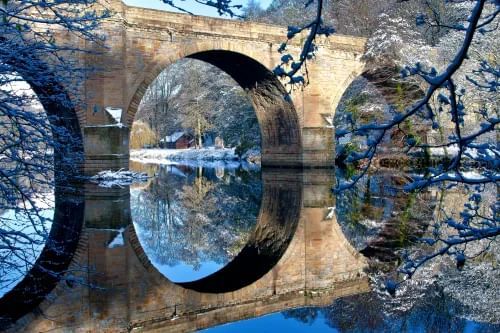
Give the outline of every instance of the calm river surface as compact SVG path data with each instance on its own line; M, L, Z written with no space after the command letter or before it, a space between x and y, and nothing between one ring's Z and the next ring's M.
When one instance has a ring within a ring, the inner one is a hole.
M39 258L34 267L25 267L25 274L2 266L3 282L0 303L0 330L15 332L67 332L80 331L103 332L182 332L204 330L208 332L500 332L497 250L493 245L488 253L472 262L460 272L444 257L426 267L392 297L381 288L383 278L398 266L400 250L415 248L415 238L425 235L432 220L442 206L454 210L465 195L459 189L444 193L433 189L415 196L397 191L409 176L388 170L367 177L354 189L336 197L331 190L336 181L334 170L262 170L246 165L222 165L143 164L132 161L131 168L154 176L146 182L123 187L106 188L87 183L73 191L55 190L54 220L48 227L46 245L32 249ZM491 198L495 201L497 190L492 189Z

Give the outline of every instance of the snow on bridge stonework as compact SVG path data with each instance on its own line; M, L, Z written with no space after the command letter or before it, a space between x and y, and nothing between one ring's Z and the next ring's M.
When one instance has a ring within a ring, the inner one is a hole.
M83 130L86 160L85 169L87 173L94 173L100 170L126 168L128 164L128 132L145 91L159 73L177 60L188 57L205 61L218 67L233 77L248 93L253 103L261 129L262 139L262 162L263 166L316 167L332 166L334 158L333 131L327 120L332 116L343 93L353 79L362 73L365 64L361 60L366 40L362 38L338 35L318 40L319 49L316 59L309 64L310 84L303 90L298 89L292 93L292 102L285 101L285 88L270 71L280 62L280 55L277 51L278 45L286 39L286 28L266 24L188 15L127 6L119 0L108 0L105 5L112 10L112 17L103 22L100 28L106 37L106 48L99 48L102 53L89 56L83 60L89 65L106 69L88 77L84 87L85 108L76 111L81 126ZM126 127L119 130L105 126L99 130L94 127L107 124L106 112L99 112L110 107L124 110L121 119ZM298 51L300 45L291 44L291 52ZM110 140L103 144L101 140Z

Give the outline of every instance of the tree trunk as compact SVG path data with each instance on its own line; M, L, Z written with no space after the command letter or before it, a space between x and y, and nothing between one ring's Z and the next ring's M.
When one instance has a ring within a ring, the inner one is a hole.
M197 128L198 144L198 149L201 149L202 147L201 129L200 119L198 116L197 121Z

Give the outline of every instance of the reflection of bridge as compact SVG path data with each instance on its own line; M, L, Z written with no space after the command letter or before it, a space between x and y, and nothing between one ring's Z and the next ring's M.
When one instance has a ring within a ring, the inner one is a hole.
M101 29L106 38L106 48L99 48L100 54L94 54L78 61L106 70L89 76L82 92L85 108L74 110L73 128L81 127L84 137L85 169L88 174L103 169L126 167L128 163L128 129L131 125L140 102L147 88L160 72L176 61L183 58L195 58L212 64L231 75L247 92L252 101L261 129L262 139L263 165L332 167L334 158L332 129L326 118L331 118L344 91L355 77L361 74L364 64L361 59L365 43L363 38L337 35L316 41L319 46L318 57L309 66L310 83L303 92L299 89L292 93L292 104L286 100L284 87L270 72L280 61L280 55L277 51L278 45L286 39L286 29L282 27L241 21L218 19L130 7L118 0L105 0L106 5L114 12L112 17L102 23ZM121 121L126 127L101 127L110 124L111 118L104 110L109 107L122 109ZM65 33L60 37L66 42L75 43L71 36ZM31 82L37 92L44 92L42 88ZM290 45L292 52L298 51L298 45ZM44 105L52 110L58 108L53 105Z
M362 271L365 266L364 258L356 253L344 237L335 217L328 214L334 202L330 191L333 177L329 172L317 170L285 172L281 170L263 173L264 192L257 226L249 242L236 258L220 271L193 284L178 285L167 280L150 263L138 241L130 221L128 194L122 189L99 192L91 189L86 196L85 218L87 227L83 232L71 268L90 267L84 277L92 284L105 289L88 288L80 284L69 284L62 282L48 295L38 308L17 321L12 330L33 332L79 330L86 331L163 330L170 332L190 331L297 307L327 305L338 297L368 291L368 283ZM115 230L124 225L124 245L112 248L107 246L119 233ZM231 264L240 266L235 271L230 268ZM114 203L115 210L109 209L108 203Z

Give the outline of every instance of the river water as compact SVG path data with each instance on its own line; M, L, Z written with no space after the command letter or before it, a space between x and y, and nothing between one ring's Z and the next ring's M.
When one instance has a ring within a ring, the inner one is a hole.
M147 182L121 187L104 188L93 184L85 184L72 191L56 189L54 215L45 249L34 248L39 258L36 264L25 268L27 274L11 278L0 299L1 329L14 332L61 332L84 331L100 332L145 331L181 332L203 330L210 332L499 332L497 248L492 247L489 252L459 271L445 258L436 260L400 288L393 298L382 287L383 278L394 273L401 249L416 249L415 240L428 232L430 223L444 205L453 211L465 194L459 190L451 190L445 195L436 189L413 196L398 190L409 176L389 170L368 176L353 190L336 195L331 190L337 180L333 170L295 170L279 169L263 170L245 165L214 165L144 164L133 162L130 167L153 176Z

